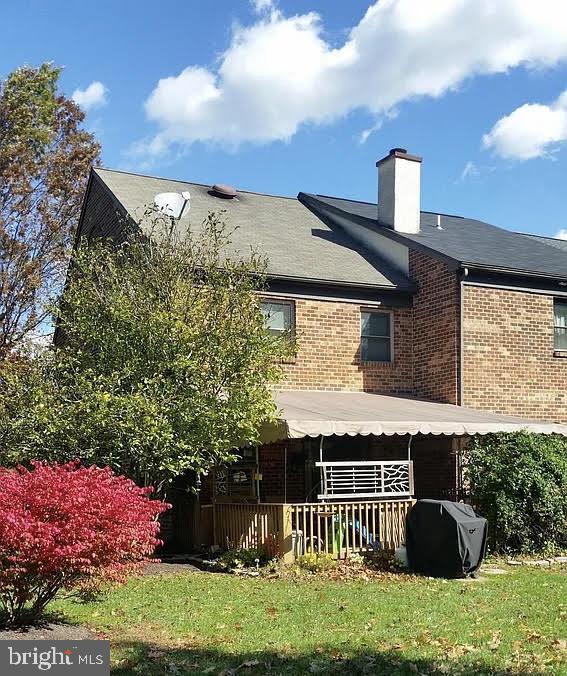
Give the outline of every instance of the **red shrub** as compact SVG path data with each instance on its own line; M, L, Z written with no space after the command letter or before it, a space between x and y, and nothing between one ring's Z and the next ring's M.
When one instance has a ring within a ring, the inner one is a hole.
M52 465L36 462L31 471L21 467L9 470L0 467L0 605L11 624L37 617L60 590L95 589L106 581L122 581L150 555L158 543L159 525L155 517L169 507L164 502L149 499L152 488L141 488L125 477L114 475L110 469L93 466L87 468L75 463Z

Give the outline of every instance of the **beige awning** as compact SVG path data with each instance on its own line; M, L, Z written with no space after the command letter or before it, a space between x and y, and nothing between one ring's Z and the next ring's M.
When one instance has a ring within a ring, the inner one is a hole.
M452 405L421 400L413 398L354 392L290 391L274 391L274 400L280 412L276 423L265 427L262 436L263 444L282 439L338 435L404 435L408 434L459 435L473 435L500 432L528 431L538 433L567 435L567 425L539 421L504 415Z

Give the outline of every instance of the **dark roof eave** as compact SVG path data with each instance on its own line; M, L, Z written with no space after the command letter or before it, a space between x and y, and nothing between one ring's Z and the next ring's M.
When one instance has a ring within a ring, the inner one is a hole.
M567 269L565 275L561 275L551 274L530 270L497 266L490 266L471 262L463 261L459 263L460 269L474 270L476 271L525 277L527 278L546 279L561 281L567 281Z
M276 280L280 281L334 287L349 288L370 291L377 291L381 293L413 293L417 292L418 288L416 284L411 284L403 286L399 286L372 284L335 280L331 280L303 277L272 274L268 272L266 277L270 280Z

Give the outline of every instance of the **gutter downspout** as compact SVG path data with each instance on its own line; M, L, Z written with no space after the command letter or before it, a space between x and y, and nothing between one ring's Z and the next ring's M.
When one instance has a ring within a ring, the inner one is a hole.
M464 291L465 281L469 274L469 269L464 266L459 283L459 321L460 341L458 368L459 391L458 394L458 405L464 406L464 333L463 329L464 325ZM462 438L457 439L453 437L452 444L452 448L455 455L455 483L456 491L455 500L460 500L463 495L462 472Z
M464 404L464 384L463 380L464 376L464 369L463 365L464 359L464 338L463 331L464 323L463 319L464 311L464 280L468 277L469 271L465 266L459 284L459 340L460 344L459 349L458 372L459 389L458 394L458 405L463 406Z

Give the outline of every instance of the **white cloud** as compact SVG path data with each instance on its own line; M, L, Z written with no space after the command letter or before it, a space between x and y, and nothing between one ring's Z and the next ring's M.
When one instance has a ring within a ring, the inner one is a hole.
M561 229L553 236L556 238L562 240L567 240L567 229L565 228Z
M476 164L472 161L468 161L465 165L463 169L459 178L459 182L464 182L467 178L479 176L480 171Z
M567 89L550 105L535 103L524 104L496 122L491 131L483 137L483 147L492 149L503 158L525 160L548 155L556 148L557 144L567 140Z
M251 0L252 7L256 13L261 13L270 11L274 10L276 5L275 0Z
M349 31L343 43L335 46L325 38L321 17L313 12L287 17L269 3L259 0L253 4L271 8L250 26L235 26L229 45L213 70L193 63L178 74L160 79L145 104L147 116L159 126L156 135L142 144L146 154L161 154L173 145L187 146L199 140L233 146L245 142L263 143L289 140L303 124L329 124L357 109L366 110L378 121L399 103L420 96L438 97L460 85L466 78L481 74L501 73L518 66L545 67L567 59L567 3L563 0L497 0L430 0L424 3L413 0L382 0L371 5L359 23ZM362 131L362 141L369 135Z
M101 107L107 103L107 96L108 90L100 81L94 81L84 89L76 89L71 96L74 102L86 111L96 107Z

